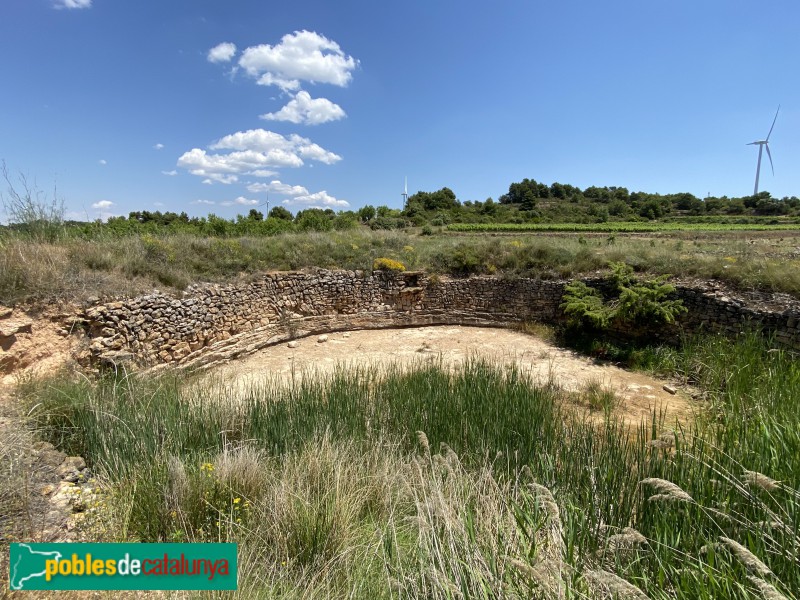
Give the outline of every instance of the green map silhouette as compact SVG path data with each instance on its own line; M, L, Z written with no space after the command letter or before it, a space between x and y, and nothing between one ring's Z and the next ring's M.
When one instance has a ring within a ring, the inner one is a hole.
M45 552L33 550L28 544L21 543L11 546L10 565L10 572L9 581L11 590L24 590L26 582L31 580L45 577L45 562L49 559L53 559L58 560L62 558L61 553L54 551Z

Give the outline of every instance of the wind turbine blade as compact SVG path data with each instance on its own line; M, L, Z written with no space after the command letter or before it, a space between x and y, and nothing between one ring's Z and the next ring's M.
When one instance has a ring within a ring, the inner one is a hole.
M766 141L768 141L773 130L780 108L780 104L776 112L772 125L766 138Z
M771 155L768 144L765 144L765 147L770 161L773 177L774 175L774 168L772 160Z

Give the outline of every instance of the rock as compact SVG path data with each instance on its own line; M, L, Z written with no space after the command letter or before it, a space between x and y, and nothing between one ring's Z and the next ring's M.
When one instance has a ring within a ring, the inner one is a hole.
M50 495L51 494L56 490L56 486L53 484L47 484L42 487L40 491L41 495L46 496Z
M19 318L16 319L11 319L0 321L0 337L10 337L20 333L31 333L32 323L31 319Z
M76 494L77 488L74 483L63 481L59 485L57 490L50 499L51 505L58 509L64 510L71 505Z
M11 316L13 309L0 305L0 319L4 319Z
M132 363L134 358L132 352L124 351L111 350L102 354L101 359L101 363L112 368Z
M86 467L85 460L81 457L67 457L59 467L58 466L57 473L61 479L67 482L77 482L81 477L81 473Z
M45 449L40 452L38 459L41 464L53 467L58 467L62 464L66 457L66 454L54 449Z
M287 346L290 348L296 348L299 346L299 342L293 340L289 342L288 342Z
M662 389L667 392L674 395L677 393L677 389L674 387L667 384L664 384Z
M351 333L349 332L344 332L342 336L343 338L347 338L351 337Z
M175 360L179 360L185 357L191 352L191 348L189 344L185 342L181 342L174 347L173 352L173 357Z
M324 343L328 341L328 335L321 335L317 338L317 342L320 343Z

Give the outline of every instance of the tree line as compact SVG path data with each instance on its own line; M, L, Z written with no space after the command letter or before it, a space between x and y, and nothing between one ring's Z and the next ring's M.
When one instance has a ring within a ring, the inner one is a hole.
M510 184L507 192L495 199L459 201L451 190L445 187L435 192L420 192L409 197L402 215L419 225L423 221L436 225L458 222L570 222L587 223L613 221L646 221L662 219L696 218L730 218L800 216L800 199L794 196L777 199L765 191L753 196L731 198L726 196L699 198L690 193L659 194L638 191L632 192L624 187L609 186L581 188L556 182L549 185L528 178Z
M228 219L212 214L202 217L190 217L186 212L132 211L127 217L119 216L92 223L59 220L43 224L36 208L36 197L26 185L23 193L17 193L4 172L12 194L4 199L4 205L12 207L12 224L1 229L47 233L48 237L64 234L88 237L104 233L122 235L163 231L192 233L217 236L272 235L285 232L345 230L365 226L374 229L401 229L412 226L423 227L423 233L431 233L433 228L455 223L599 223L611 221L692 220L742 220L746 219L800 217L800 199L794 196L776 199L767 191L751 196L730 198L726 196L699 198L690 193L661 194L638 191L632 192L624 187L611 186L582 188L556 182L549 185L528 178L510 184L507 192L495 199L460 201L452 189L445 187L433 192L419 191L409 197L401 210L368 204L356 210L340 210L309 208L293 214L283 206L274 206L266 215L254 207L247 214Z

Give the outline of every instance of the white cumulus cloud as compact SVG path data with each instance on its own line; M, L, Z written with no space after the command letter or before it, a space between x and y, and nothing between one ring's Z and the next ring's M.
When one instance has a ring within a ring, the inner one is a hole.
M267 178L277 175L277 172L263 169L253 170L250 174L251 176Z
M261 85L275 85L285 90L298 90L302 81L333 84L342 87L347 86L352 78L352 72L359 64L357 60L345 54L337 43L317 33L304 30L284 35L279 44L273 46L266 44L249 47L244 50L238 64Z
M308 143L298 146L298 152L300 156L306 159L313 160L329 165L337 162L341 160L341 157L332 152L326 150L314 143Z
M298 124L316 125L345 118L346 112L338 105L325 98L312 98L307 91L299 91L293 99L277 112L260 115L263 120L286 121Z
M201 199L199 199L194 201L193 200L192 204L203 205L213 205L216 203L213 201Z
M103 166L107 165L107 161L104 159L100 159L98 162L99 164Z
M304 159L330 164L338 162L341 157L296 134L285 137L277 133L261 129L256 129L227 135L209 146L210 150L219 152L211 152L195 147L178 158L178 166L187 170L194 175L204 177L204 183L218 182L227 184L237 182L241 175L266 176L273 176L275 168L299 167L304 165Z
M168 176L177 176L178 174L177 170L172 170L170 171L161 171L162 174Z
M238 176L233 174L228 174L228 175L217 173L192 173L202 176L207 176L201 183L208 185L213 185L214 182L216 182L228 185L229 184L236 183L238 180Z
M66 8L67 9L81 9L90 8L92 5L92 0L56 0L54 7L58 9Z
M237 49L235 44L228 42L223 42L210 49L207 55L207 61L214 63L223 63L231 61L235 55Z
M302 186L285 184L278 180L272 180L269 184L261 183L255 183L248 185L247 190L253 193L266 192L273 192L281 195L296 196L301 196L308 195L308 189Z
M289 206L304 206L308 208L346 208L350 206L349 202L344 200L340 200L330 195L324 190L316 193L296 197L284 200L282 203Z
M113 202L112 202L108 200L102 200L92 204L92 208L100 210L105 210L113 206Z
M158 143L154 145L153 148L157 150L160 150L164 148L164 144L160 143Z

